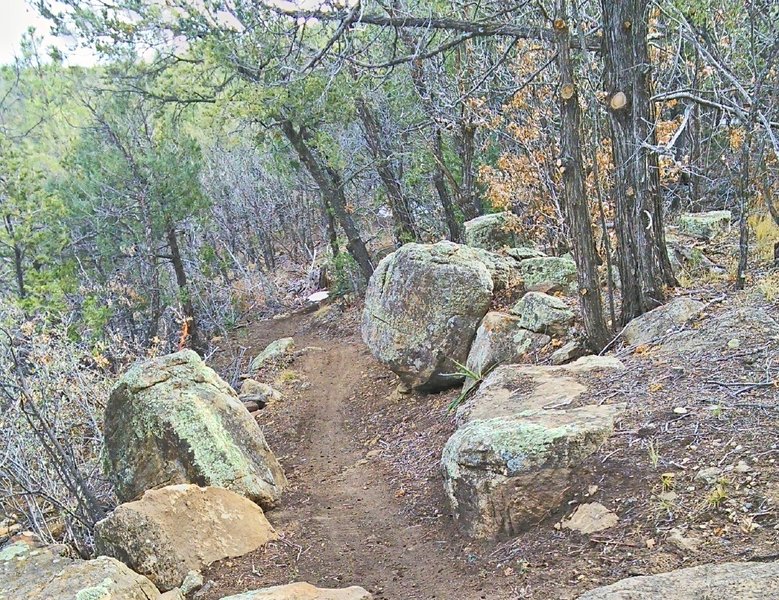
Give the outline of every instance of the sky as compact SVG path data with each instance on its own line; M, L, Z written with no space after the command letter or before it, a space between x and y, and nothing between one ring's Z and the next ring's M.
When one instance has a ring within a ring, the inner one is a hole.
M95 60L91 52L84 49L74 49L74 44L65 40L57 39L50 34L50 25L47 20L38 15L36 11L27 4L27 0L0 0L0 64L11 64L18 53L22 36L30 26L35 27L37 34L44 37L43 47L47 48L53 44L62 50L68 57L67 64L89 65L94 64Z

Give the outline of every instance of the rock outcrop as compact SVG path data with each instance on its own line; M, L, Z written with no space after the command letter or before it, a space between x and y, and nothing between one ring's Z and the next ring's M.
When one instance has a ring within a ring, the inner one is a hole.
M454 386L463 381L463 375L458 375L455 361L464 364L479 324L489 307L492 298L493 282L489 272L474 249L449 242L441 242L431 245L407 244L383 259L376 268L367 289L363 316L362 333L364 341L376 358L397 374L405 385L423 391L434 391Z
M519 326L533 332L557 336L564 336L573 324L575 316L573 312L564 301L557 297L539 292L528 292L513 306L510 312L520 318Z
M546 292L559 290L569 295L575 294L577 287L577 272L575 262L569 258L544 256L544 257L524 259L520 263L520 269L523 276L525 288L530 291L539 291Z
M65 547L50 547L40 546L30 540L19 540L0 548L0 600L85 600L114 598L124 600L157 600L161 594L149 579L132 571L124 564L113 558L102 556L90 561L69 559L60 553Z
M99 553L117 558L137 572L149 578L160 590L165 591L181 586L190 571L198 571L215 561L248 553L279 537L265 517L261 508L246 498L226 489L183 484L147 491L139 501L122 504L96 526L96 547Z
M731 211L727 210L695 213L684 213L679 217L678 226L679 232L706 239L712 239L720 233L726 232L730 229L730 225L732 217Z
M113 388L106 408L104 429L107 470L120 500L124 502L136 499L147 490L179 483L193 483L204 486L224 487L247 497L267 509L276 505L286 482L282 469L268 446L258 425L245 409L232 388L204 363L196 353L187 350L147 361L131 368Z
M500 312L489 312L485 316L478 328L476 336L470 350L466 364L467 369L475 374L486 375L490 369L500 364L520 362L524 356L534 353L546 346L552 340L549 336L533 332L523 328L520 317ZM476 382L469 377L466 381L465 388L466 392Z
M727 563L697 566L655 575L631 577L611 585L595 589L580 596L578 600L648 600L652 599L677 600L751 600L779 598L779 562L761 563L732 563Z
M626 343L635 346L659 342L667 335L680 328L700 313L704 307L703 303L685 297L673 300L634 319L623 329L622 336Z
M507 247L511 248L523 245L525 241L521 235L521 219L516 215L510 212L500 212L477 217L464 223L465 243L469 246L494 251Z
M310 584L301 582L260 589L222 598L222 600L371 600L373 596L364 589L356 586L340 589L334 589L318 588Z
M441 463L446 494L456 519L466 535L483 538L503 538L514 535L559 509L574 492L574 474L578 466L609 437L623 405L586 405L568 408L588 388L576 378L578 373L590 373L602 369L624 369L617 359L591 356L561 367L507 365L499 367L488 376L474 396L459 408L457 416L460 427L449 439L444 449Z

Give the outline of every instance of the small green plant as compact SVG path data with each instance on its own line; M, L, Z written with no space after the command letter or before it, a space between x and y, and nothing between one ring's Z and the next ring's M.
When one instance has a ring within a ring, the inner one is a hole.
M668 492L674 488L674 477L675 477L674 473L667 472L661 475L661 483L663 492Z
M457 367L457 371L446 375L459 375L473 380L474 384L469 388L464 390L454 399L450 403L447 408L449 412L453 411L468 398L473 394L486 376L490 372L494 366L483 372L475 372L457 361L452 361Z
M720 508L723 503L727 500L728 496L727 488L729 481L723 477L718 480L714 488L710 492L706 500L707 505L712 508Z
M655 445L653 440L650 440L648 446L648 454L650 463L654 469L658 466L660 459L659 448Z
M291 370L285 370L280 373L278 377L278 381L282 383L291 383L299 380L299 376L295 371Z

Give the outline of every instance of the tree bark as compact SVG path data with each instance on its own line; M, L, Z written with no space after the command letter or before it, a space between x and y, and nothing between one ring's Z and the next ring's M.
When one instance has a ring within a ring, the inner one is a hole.
M609 342L611 337L603 313L601 289L597 265L597 256L592 228L592 219L585 195L583 160L581 150L581 110L577 91L574 81L570 52L571 42L565 0L556 0L555 37L557 52L557 65L560 77L559 96L561 119L561 138L560 142L563 186L566 210L574 256L577 266L578 288L584 323L590 348L599 353Z
M394 235L397 246L417 239L409 204L402 190L400 178L394 171L390 152L383 142L384 133L372 109L363 98L358 98L355 102L358 115L362 123L364 137L370 153L375 163L376 170L386 190L392 212L394 224Z
M185 320L185 335L181 337L183 344L199 352L205 351L205 345L201 337L199 327L191 297L186 273L179 247L175 227L170 224L167 231L167 238L168 244L171 254L171 260L174 270L177 282Z
M676 285L666 248L656 155L647 147L655 145L654 121L651 106L650 68L647 47L648 0L627 0L616 2L601 0L604 27L605 65L604 75L615 168L614 186L617 236L619 244L618 264L622 289L622 323L626 322L662 304L665 298L664 285Z
M325 203L329 205L347 237L347 249L357 263L365 279L369 279L373 272L373 266L366 246L360 235L355 223L347 209L342 180L339 173L329 165L321 164L309 146L306 140L306 131L302 128L296 129L290 120L284 119L280 125L283 133L295 150L302 162L322 193Z
M476 193L474 168L476 126L467 121L460 121L460 133L457 140L460 154L462 171L460 189L460 206L467 218L471 219L479 216L484 213L481 201Z
M463 240L463 235L455 213L453 202L445 181L443 162L442 136L440 130L436 129L433 145L433 152L437 165L433 175L433 182L444 212L446 225L449 231L449 240L459 243Z
M14 237L14 225L11 215L6 214L4 218L5 228L10 240L12 240L13 260L15 277L17 285L17 291L19 299L23 300L27 297L24 276L24 253L22 248Z

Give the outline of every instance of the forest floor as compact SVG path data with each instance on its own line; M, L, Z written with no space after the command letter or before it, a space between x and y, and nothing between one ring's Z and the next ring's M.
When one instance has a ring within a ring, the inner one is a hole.
M571 506L517 538L498 544L477 544L460 535L447 510L438 465L443 446L455 425L446 407L458 391L435 395L398 395L396 377L374 360L359 337L359 306L342 311L332 308L316 314L302 314L250 324L228 343L253 356L278 337L293 336L298 350L292 363L272 369L258 377L278 387L285 397L256 414L270 445L284 466L290 485L278 509L266 513L282 539L244 557L217 562L205 571L206 587L194 597L205 600L292 581L306 581L322 587L364 586L378 599L572 599L587 590L629 576L655 573L713 561L774 560L779 557L779 435L779 402L775 385L759 385L744 390L734 382L765 382L775 378L779 341L753 332L736 348L688 357L658 354L646 348L616 350L629 369L603 380L582 402L626 402L629 406L614 435L582 468L587 496L577 496ZM578 502L598 501L620 515L619 525L599 534L584 536L555 526ZM715 319L734 304L723 300L715 289L695 296L711 303L706 318ZM712 484L695 477L702 467L721 467L722 475ZM777 316L777 309L746 295L736 301ZM212 362L229 362L217 353Z

